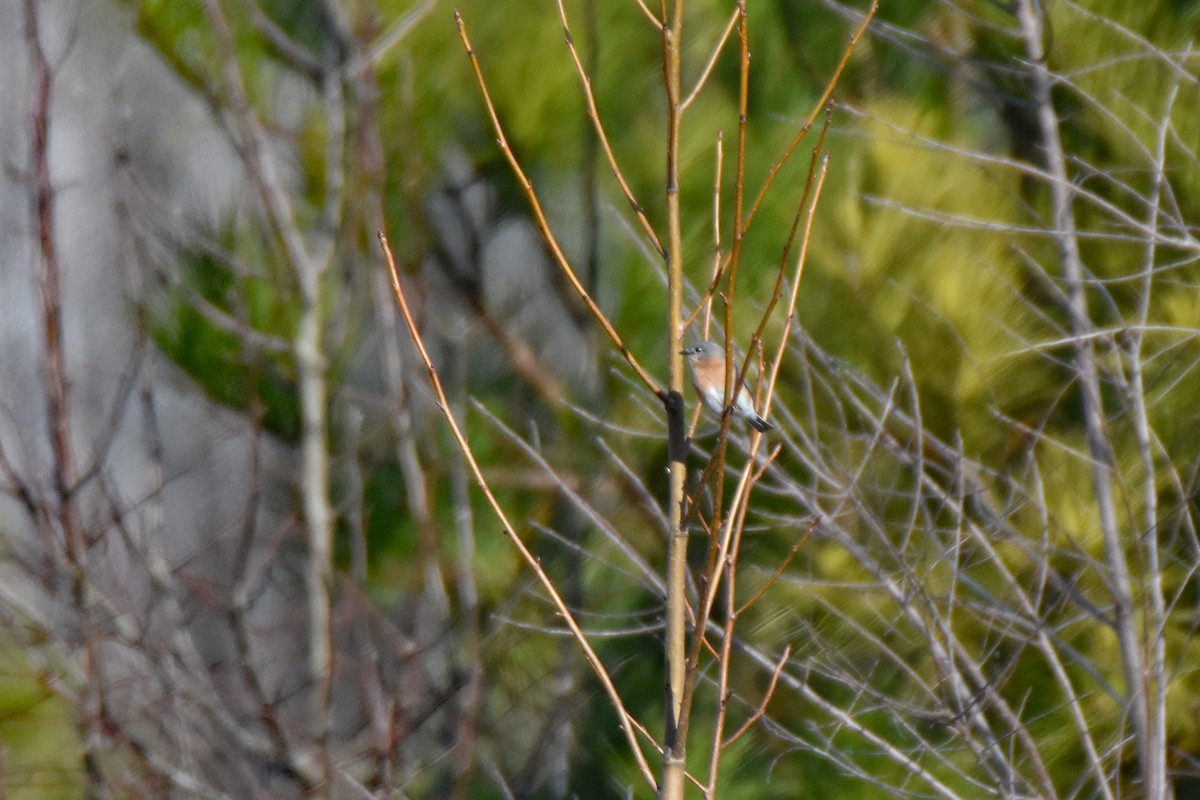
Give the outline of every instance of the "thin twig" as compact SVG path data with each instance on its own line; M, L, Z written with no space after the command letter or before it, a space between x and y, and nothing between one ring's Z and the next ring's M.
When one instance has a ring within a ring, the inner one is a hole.
M732 11L728 22L706 65L701 74L697 79L692 90L680 105L684 111L691 105L707 82L743 11L743 7L739 4Z
M773 672L769 683L761 702L752 715L732 734L722 742L721 749L728 749L758 721L764 714L766 708L774 694L781 672L791 654L791 645L787 645Z
M800 538L796 541L780 564L774 572L757 592L737 609L738 616L742 614L763 596L786 570L800 549L806 543L821 520L820 516L816 517Z
M576 69L586 102L588 116L592 123L596 135L619 187L642 227L643 233L649 238L660 258L666 255L661 243L649 220L641 203L635 197L618 163L600 116L592 86L591 78L585 68L575 47L563 0L556 0L567 46Z
M878 9L878 0L872 0L872 4L867 10L859 27L852 36L834 73L814 108L797 133L781 154L771 166L758 194L752 204L743 223L743 228L749 228L751 222L756 215L767 192L784 166L830 99L850 58L862 36L866 31Z
M510 147L492 100L477 57L468 37L465 22L457 10L455 16L461 40L469 59L500 149L527 197L539 228L555 260L563 274L596 320L612 341L615 347L648 389L664 400L667 396L658 383L640 363L626 345L614 326L581 282L559 244L550 226L532 182L521 167Z
M517 534L506 513L491 490L475 458L470 444L452 413L438 374L426 348L423 339L409 308L386 236L380 231L378 237L385 255L394 291L407 327L428 374L441 411L476 483L502 526L502 530L541 583L564 622L579 645L586 659L602 685L619 718L628 743L641 771L649 786L656 789L658 784L638 744L632 717L626 709L606 669L575 620L570 610L540 563Z

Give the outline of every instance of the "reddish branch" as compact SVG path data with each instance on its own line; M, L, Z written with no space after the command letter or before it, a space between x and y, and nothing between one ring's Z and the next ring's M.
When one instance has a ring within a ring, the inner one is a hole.
M43 377L45 386L48 430L54 462L54 484L64 531L67 556L71 564L78 566L84 545L82 528L72 501L77 478L72 451L63 337L62 294L62 271L54 237L55 223L55 192L50 173L49 154L49 118L52 95L53 72L40 41L36 0L25 0L26 38L32 55L34 76L34 99L31 117L33 138L32 156L36 222L42 265L40 287L44 326L45 362Z

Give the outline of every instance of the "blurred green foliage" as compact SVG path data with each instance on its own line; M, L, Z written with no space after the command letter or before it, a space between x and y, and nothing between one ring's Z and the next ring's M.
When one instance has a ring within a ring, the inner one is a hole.
M300 433L299 408L294 386L294 366L288 352L267 352L249 343L229 321L242 320L251 332L271 337L283 348L294 328L297 310L292 297L280 291L278 281L260 273L239 275L234 267L202 249L177 253L183 291L173 293L152 324L151 334L160 348L192 374L216 401L242 410L261 420L267 429L286 440L295 441ZM257 238L231 230L213 238L252 264L269 265L274 261L257 247Z
M81 748L71 708L47 683L47 676L29 663L19 644L7 641L0 643L0 740L3 744L3 768L0 774L4 796L16 800L54 800L79 796L83 788L83 771L79 756Z

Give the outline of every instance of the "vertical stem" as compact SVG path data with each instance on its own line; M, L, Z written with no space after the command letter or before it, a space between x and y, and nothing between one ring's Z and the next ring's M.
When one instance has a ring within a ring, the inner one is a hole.
M65 376L65 352L63 339L62 274L55 238L55 193L50 172L49 155L49 122L53 77L50 66L41 45L35 0L25 0L26 35L34 60L35 98L31 119L33 131L32 148L36 221L42 265L39 287L43 316L43 331L46 360L43 377L45 386L47 422L54 465L54 486L64 531L65 550L72 567L80 567L84 544L81 527L72 497L78 479L72 451L67 382Z
M659 796L665 800L678 800L683 797L686 731L680 726L685 688L686 644L685 640L686 582L688 532L683 517L687 451L682 403L683 380L682 339L682 301L683 267L678 165L681 121L683 110L681 104L681 42L684 0L676 0L670 22L663 20L664 76L667 95L667 148L666 183L669 389L667 407L669 439L669 515L672 534L668 543L666 652L667 692L663 770Z
M747 139L748 93L750 54L748 46L748 22L745 0L738 1L739 60L739 108L735 162L736 172L734 188L733 233L727 276L724 315L725 337L725 360L726 366L724 403L726 408L732 403L736 363L733 357L732 338L734 334L734 301L738 268L747 220L743 219L745 195L745 166ZM723 436L721 446L725 445Z
M302 423L302 483L303 505L310 555L308 575L310 669L316 685L316 705L319 723L319 737L323 739L328 733L326 722L331 680L330 604L332 541L332 516L326 493L328 482L328 463L326 441L326 367L322 349L322 320L319 284L320 272L307 267L300 275L301 293L301 314L294 342L294 352L297 364Z
M1034 96L1047 170L1051 174L1050 187L1056 237L1063 274L1071 331L1075 339L1074 364L1082 396L1086 440L1092 467L1093 488L1110 575L1109 582L1132 725L1147 798L1158 800L1167 795L1162 760L1151 752L1148 737L1145 664L1133 611L1131 580L1118 524L1113 483L1114 455L1107 437L1105 412L1101 395L1099 373L1091 337L1094 327L1087 310L1084 271L1073 210L1074 188L1067 170L1058 121L1052 98L1053 77L1047 65L1040 5L1031 0L1019 0L1016 10L1030 64Z
M309 667L313 690L313 710L323 796L331 796L329 736L332 724L331 696L332 692L331 571L333 514L329 499L329 457L327 443L327 365L323 347L322 284L335 247L333 228L341 209L346 122L342 76L340 70L326 70L322 87L330 130L326 156L326 202L323 209L331 227L318 255L311 251L296 220L291 201L268 148L267 135L250 102L236 56L232 32L218 0L205 0L205 9L217 38L232 117L239 135L235 139L239 152L263 203L269 227L299 287L301 310L291 347L296 364L301 416L301 491L309 557L306 576L309 635Z
M732 243L727 271L723 314L725 361L723 408L729 408L738 388L735 384L737 372L733 349L735 293L740 254L745 232L743 217L747 134L749 59L747 22L745 0L739 0L738 7L739 51L739 111L736 144ZM710 526L713 531L723 529L724 468L727 455L729 427L733 416L727 413L722 419L717 446L712 457L714 479L712 520ZM719 581L720 567L710 559L706 580ZM714 537L710 542L710 556L716 553L719 544Z
M590 293L595 291L598 268L600 233L600 217L598 211L597 172L597 156L599 152L599 135L595 127L585 124L583 131L583 144L581 158L581 172L582 176L581 199L583 218L583 228L582 233L584 249L581 280ZM586 55L585 73L591 77L597 74L599 26L595 0L584 0L583 8Z
M736 598L736 567L748 503L744 503L732 512L737 518L731 518L733 541L723 560L716 568L725 570L724 591L725 599L724 622L720 654L718 661L717 690L717 706L712 728L711 750L709 759L706 798L717 798L717 783L723 746L724 731L730 696L729 682L735 626L738 613ZM748 463L746 469L747 475L751 467Z
M36 0L24 0L25 36L32 56L34 76L34 97L31 115L33 172L37 234L42 265L39 286L42 307L45 356L44 384L48 432L54 465L53 479L58 521L62 530L64 559L70 577L71 599L83 637L83 682L79 711L84 743L83 761L90 794L98 794L103 778L96 755L101 746L98 739L104 701L97 666L96 642L87 619L86 537L75 496L79 478L71 441L70 411L64 340L62 271L55 236L55 194L49 159L49 126L54 75L41 43ZM45 526L47 553L57 558L59 544L54 537L52 521Z
M333 594L332 555L334 516L329 497L330 463L328 440L328 365L324 345L324 279L336 242L331 234L321 244L319 254L302 247L302 257L293 263L300 287L301 313L294 341L301 403L302 431L302 494L310 558L306 577L308 584L310 666L315 687L316 738L321 756L322 797L331 797L333 783L331 754L333 666L332 601ZM329 129L326 157L326 216L332 226L339 215L344 175L343 163L346 128L344 89L340 72L330 69L324 77L323 93ZM279 225L295 229L294 217L280 218Z
M1149 650L1150 660L1147 676L1147 751L1163 788L1164 796L1170 791L1166 777L1166 722L1167 682L1164 626L1166 615L1158 540L1158 483L1142 362L1144 339L1154 287L1154 268L1156 257L1155 233L1157 229L1164 181L1167 141L1171 115L1178 93L1178 81L1169 93L1157 136L1154 169L1146 228L1148 232L1143 268L1143 277L1137 323L1132 330L1127 360L1129 367L1129 396L1133 414L1133 428L1144 471L1143 482L1144 528L1140 537L1145 557L1147 579L1145 591L1149 601L1145 628L1151 638Z
M466 799L469 795L474 767L476 743L478 732L478 714L483 681L478 590L475 581L476 552L475 523L471 505L469 471L464 458L453 459L449 468L456 536L455 581L459 603L460 626L460 668L466 675L457 699L456 740L454 745L455 771L454 799ZM446 413L465 421L467 415L468 387L467 367L469 360L467 337L461 334L454 342L455 351L450 403Z

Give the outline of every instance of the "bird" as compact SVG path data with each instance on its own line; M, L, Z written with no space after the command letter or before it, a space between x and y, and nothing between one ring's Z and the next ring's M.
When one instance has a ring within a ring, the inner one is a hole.
M705 407L719 416L723 413L725 396L724 383L726 375L724 350L718 343L711 341L703 341L695 346L682 350L680 354L687 357L691 366L694 386ZM732 408L734 416L744 420L758 431L765 432L773 428L772 424L763 419L756 411L746 387L742 385ZM736 386L737 375L733 375Z

